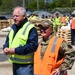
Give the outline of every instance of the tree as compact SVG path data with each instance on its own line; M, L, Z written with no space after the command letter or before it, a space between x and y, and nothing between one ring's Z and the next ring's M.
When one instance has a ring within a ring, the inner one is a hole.
M6 9L11 9L12 7L12 0L2 0L2 4L1 4L0 8L5 10Z
M29 8L31 10L36 10L37 9L37 5L36 0L34 0L29 3L28 4L27 8Z
M17 6L23 6L23 0L14 0L16 1L12 0L12 2L13 8Z
M0 0L0 7L2 3L2 0Z

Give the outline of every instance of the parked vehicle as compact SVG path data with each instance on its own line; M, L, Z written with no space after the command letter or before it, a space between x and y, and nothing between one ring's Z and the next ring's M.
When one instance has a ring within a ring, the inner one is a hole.
M6 20L8 19L4 16L0 16L0 20Z

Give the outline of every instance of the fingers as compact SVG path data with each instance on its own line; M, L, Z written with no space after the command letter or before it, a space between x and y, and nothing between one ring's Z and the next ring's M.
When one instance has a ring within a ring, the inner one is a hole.
M60 75L60 73L56 72L51 75Z
M54 75L60 75L59 69L55 69L53 73L51 74Z
M5 48L4 51L5 56L6 55L10 54L14 54L15 53L15 49L13 48L7 49L9 48Z
M7 48L4 49L4 53L5 55L9 54L9 49Z
M8 53L13 54L15 53L15 49L14 48L10 48L10 52Z

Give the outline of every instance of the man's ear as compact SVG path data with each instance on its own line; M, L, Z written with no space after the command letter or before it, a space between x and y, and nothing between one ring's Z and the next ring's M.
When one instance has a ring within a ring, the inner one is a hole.
M23 15L24 19L26 18L26 15Z

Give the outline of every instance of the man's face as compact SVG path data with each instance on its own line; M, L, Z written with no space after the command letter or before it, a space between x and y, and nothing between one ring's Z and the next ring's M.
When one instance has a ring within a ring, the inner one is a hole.
M13 19L16 25L18 25L25 19L25 15L23 15L19 12L21 12L21 10L22 9L18 8L14 10L13 15Z

